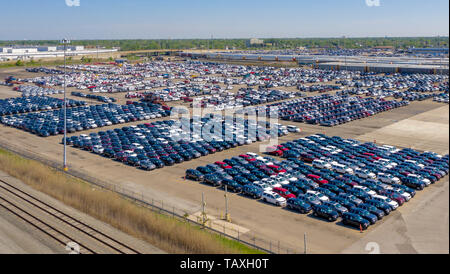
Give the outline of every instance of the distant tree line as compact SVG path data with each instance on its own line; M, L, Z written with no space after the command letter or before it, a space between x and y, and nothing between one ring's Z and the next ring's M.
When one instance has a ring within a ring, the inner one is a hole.
M406 49L412 47L422 48L423 47L449 47L449 37L403 37L399 38L391 37L383 38L303 38L281 39L273 38L263 39L266 45L262 49L294 49L299 47L318 48L344 48L348 49L367 48L379 46L392 46L398 49ZM72 45L82 45L86 47L94 47L119 48L124 51L160 49L241 49L252 49L247 46L248 39L175 39L145 40L78 40L72 41ZM58 45L60 41L54 40L25 41L0 41L0 46L19 45Z

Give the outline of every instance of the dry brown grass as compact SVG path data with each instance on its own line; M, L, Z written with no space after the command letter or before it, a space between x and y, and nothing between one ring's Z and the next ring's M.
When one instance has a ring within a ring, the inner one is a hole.
M65 174L36 161L27 159L0 149L0 169L12 176L21 180L35 189L45 193L59 200L68 205L111 225L122 231L148 242L169 253L202 253L206 254L223 253L259 253L258 251L236 242L219 236L203 230L198 227L152 211L123 198L117 194L109 191L93 187L89 183Z

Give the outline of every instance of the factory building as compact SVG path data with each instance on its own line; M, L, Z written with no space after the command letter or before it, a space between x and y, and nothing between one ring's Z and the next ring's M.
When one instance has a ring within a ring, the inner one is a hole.
M255 38L253 38L249 40L246 43L247 47L253 47L264 46L264 40L259 39Z
M256 61L296 62L300 65L306 65L321 69L338 70L348 70L385 73L414 73L437 74L443 74L448 73L449 63L449 58L429 58L409 56L393 57L378 57L356 56L338 56L316 55L283 55L263 54L241 53L194 53L184 52L180 56L203 58L210 59L233 60Z
M448 55L449 53L449 48L411 48L407 51L412 54L432 55L438 56L441 55Z
M64 56L64 46L60 45L56 46L18 46L0 47L0 60L4 61L13 60L24 60L34 58L49 58L60 57ZM66 47L66 54L71 56L82 55L86 55L100 53L104 53L117 52L118 49L87 49L83 46L75 45L70 45Z

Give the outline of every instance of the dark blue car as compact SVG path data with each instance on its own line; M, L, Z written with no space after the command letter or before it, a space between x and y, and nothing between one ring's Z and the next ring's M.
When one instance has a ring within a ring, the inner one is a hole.
M313 215L317 217L320 217L326 219L331 222L336 221L339 216L338 212L337 212L332 208L328 206L322 205L315 205L317 206L313 206Z
M303 200L294 198L291 198L287 200L287 208L290 209L297 211L304 214L311 212L312 208L312 207L310 204Z
M365 230L370 226L370 222L367 220L361 217L360 215L352 213L344 213L342 216L342 221L343 223L354 227L361 228L364 230Z
M261 198L262 194L262 191L254 186L249 184L250 185L244 185L242 188L242 194L246 196L252 197L253 199L257 199Z

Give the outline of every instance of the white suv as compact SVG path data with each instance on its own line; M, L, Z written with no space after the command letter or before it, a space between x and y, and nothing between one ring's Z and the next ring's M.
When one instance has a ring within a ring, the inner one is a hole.
M324 202L326 202L330 201L328 196L327 196L320 192L311 190L307 190L306 194L311 194L315 196L319 199Z
M390 184L395 183L397 184L400 183L400 179L390 174L382 173L378 173L378 180L382 181L381 182Z
M413 174L409 174L406 176L416 178L420 181L422 182L427 186L428 186L432 183L431 182L430 180L423 177L419 175Z
M274 192L270 191L265 191L262 195L262 200L265 202L273 204L279 206L286 206L286 199L282 197L278 194Z
M100 145L97 145L93 146L93 152L97 154L102 154L104 152L104 148Z
M263 182L257 181L256 181L251 184L263 192L267 191L271 191L272 189L272 187L268 184Z
M260 181L268 185L272 188L277 187L281 187L281 184L279 182L275 181L273 177L269 177L271 178L264 178Z
M248 152L245 154L253 157L255 158L260 156L259 155L255 153L251 152Z
M330 169L332 168L331 164L328 163L322 160L317 159L312 162L313 167L320 169Z
M354 186L354 188L363 190L363 191L371 196L374 196L378 194L373 190L364 186L356 185L358 186Z
M353 169L350 168L344 165L334 162L333 161L332 166L333 170L336 172L343 174L347 173L350 174L354 174Z
M402 189L395 189L397 190L392 190L398 193L404 197L406 201L408 201L412 198L411 194L410 194Z
M290 183L288 179L286 178L283 177L285 176L277 176L272 179L277 183L275 184L280 184L282 188L283 185L288 185Z
M288 125L287 128L287 129L289 132L293 132L298 133L302 131L296 126L292 125Z
M355 171L355 175L361 178L366 179L375 179L376 177L377 176L373 173L367 170L362 169L358 169Z

